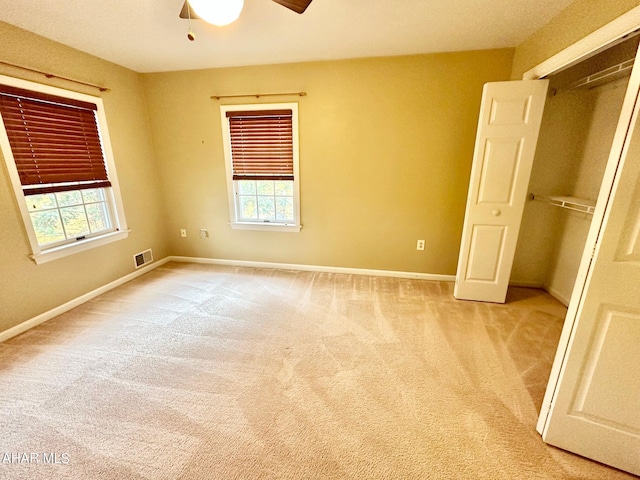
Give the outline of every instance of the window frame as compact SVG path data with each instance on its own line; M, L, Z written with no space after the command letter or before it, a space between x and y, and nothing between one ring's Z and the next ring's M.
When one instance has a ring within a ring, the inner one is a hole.
M113 229L104 233L89 236L75 241L71 240L67 243L41 246L38 242L27 204L27 197L24 193L5 126L4 121L0 121L0 147L29 242L31 249L30 257L37 264L41 264L113 242L127 238L130 231L127 226L124 208L121 196L102 98L60 88L7 76L0 75L0 83L19 88L70 99L94 103L97 108L95 114L100 136L104 158L111 186L103 188Z
M230 225L232 229L245 230L280 231L285 232L299 232L302 227L300 220L300 191L298 121L298 102L286 103L221 105L220 109L225 166L227 185ZM292 113L293 174L293 191L294 219L292 223L253 221L240 221L237 200L238 196L237 181L233 179L233 168L229 122L226 112L243 111L282 110L290 109Z

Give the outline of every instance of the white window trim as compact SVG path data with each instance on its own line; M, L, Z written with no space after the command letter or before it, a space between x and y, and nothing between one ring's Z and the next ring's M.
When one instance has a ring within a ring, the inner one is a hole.
M300 220L299 158L298 127L298 103L253 104L231 105L224 105L220 106L225 164L230 221L231 229L291 232L299 232L302 227ZM293 223L263 222L254 222L238 221L237 215L233 177L229 123L226 113L233 111L278 110L280 109L291 109L292 113L293 168L294 172L294 219Z
M32 253L28 256L37 264L41 264L96 247L126 238L130 231L127 226L107 124L102 98L11 77L0 75L0 83L20 88L77 100L94 103L97 107L96 115L111 187L106 187L105 192L111 202L109 210L112 216L111 220L115 231L109 231L104 234L71 243L49 248L39 245L36 236L15 162L4 123L0 120L0 145L26 232L29 239Z
M242 230L252 230L273 231L294 232L298 232L301 230L302 226L298 224L269 222L236 222L230 223L231 229Z

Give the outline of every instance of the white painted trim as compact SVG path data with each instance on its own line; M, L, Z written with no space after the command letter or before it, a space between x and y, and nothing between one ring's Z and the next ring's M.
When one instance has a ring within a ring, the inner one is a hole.
M570 302L571 297L568 297L563 294L556 289L550 287L546 285L545 284L542 288L547 292L553 297L560 302L565 306L568 307Z
M544 287L542 283L536 282L524 281L510 280L509 285L510 287L527 288L531 288L544 289Z
M261 262L177 256L168 256L151 264L78 297L39 315L23 322L0 333L0 343L5 341L68 311L98 296L116 288L148 272L169 262L192 263L261 268L307 271L361 275L389 277L455 282L455 275L427 274L423 273L379 270L323 266L279 263Z
M602 49L607 47L612 43L624 36L637 30L640 25L640 5L629 11L597 30L531 69L523 74L523 80L533 80L541 78L565 68L599 52Z
M100 287L39 315L23 322L0 333L0 343L5 341L47 321L68 311L98 296L124 284L170 261L170 256L160 260Z
M128 237L130 230L110 232L75 243L68 243L60 246L45 250L40 253L30 255L30 257L38 265L74 254L123 239Z
M551 288L545 284L536 282L519 281L515 281L511 280L509 284L510 287L542 289L554 298L563 304L568 307L570 299L565 296L555 289Z
M233 222L229 224L232 229L239 230L271 231L289 232L293 232L297 233L302 229L302 225L283 224L275 223L268 223L246 222Z
M281 263L261 262L221 259L178 256L167 257L172 261L186 263L193 263L245 267L277 269L347 274L373 276L391 277L451 282L455 282L455 275L429 274L424 273L367 269L325 266Z
M542 289L564 305L568 307L570 299L562 294L557 290L552 288L545 284L537 282L519 281L515 281L511 280L509 283L509 287L529 288Z
M455 282L455 275L430 274L423 273L381 270L294 264L217 259L179 256L170 256L143 267L138 270L50 310L0 333L0 343L24 332L34 327L66 312L98 296L122 285L148 272L169 262L208 264L230 266L277 269L307 271L402 278L419 279L423 280ZM510 285L515 287L532 288L542 288L567 306L568 300L540 283L512 281Z

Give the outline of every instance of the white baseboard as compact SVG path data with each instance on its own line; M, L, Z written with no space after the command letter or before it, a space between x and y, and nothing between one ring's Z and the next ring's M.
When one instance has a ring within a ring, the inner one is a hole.
M557 290L549 287L549 286L543 283L530 282L524 281L519 281L510 281L509 286L515 287L532 288L536 288L544 290L567 307L571 298L568 298Z
M124 284L166 263L170 261L170 256L161 260L154 262L131 273L83 295L30 319L23 322L4 331L0 332L0 342L5 341L72 309L106 292Z
M557 290L546 285L545 284L542 288L546 291L553 297L559 301L564 305L568 307L570 301L570 297L571 296L567 297L563 294Z
M72 309L96 297L128 282L146 273L171 261L187 263L195 263L247 267L281 269L335 273L342 273L360 275L379 276L454 282L456 277L452 275L426 274L422 273L335 267L308 265L230 260L177 256L168 256L161 260L156 261L129 274L39 315L23 322L4 331L0 332L0 342L7 340Z
M169 259L176 262L193 263L247 267L293 270L319 272L352 274L357 275L378 276L402 278L455 282L455 275L430 274L413 272L394 271L352 268L326 266L263 262L204 258L177 256L173 256Z
M542 283L523 281L512 280L509 282L509 286L516 287L529 288L533 288L544 289L544 287Z
M42 323L66 312L96 297L128 282L146 273L171 261L185 263L192 263L261 268L292 270L374 276L455 282L455 275L430 274L424 273L326 266L297 264L262 262L177 256L168 256L121 278L116 280L19 324L0 333L0 343L24 332ZM517 287L542 288L563 304L568 305L569 300L557 291L541 284L530 282L513 281L509 285Z

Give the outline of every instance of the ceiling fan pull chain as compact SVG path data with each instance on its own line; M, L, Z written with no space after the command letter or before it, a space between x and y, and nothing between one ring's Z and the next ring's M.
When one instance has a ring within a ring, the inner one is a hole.
M188 1L186 2L187 8L188 20L189 30L187 36L187 37L190 41L194 41L195 39L195 35L192 30L191 24L190 5Z

